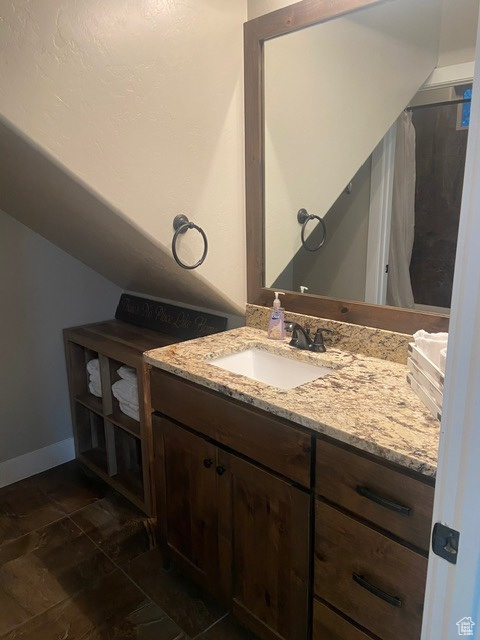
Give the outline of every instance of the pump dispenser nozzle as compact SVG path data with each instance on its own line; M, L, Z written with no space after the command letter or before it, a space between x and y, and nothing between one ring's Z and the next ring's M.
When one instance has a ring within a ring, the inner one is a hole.
M275 298L273 302L273 308L276 309L280 309L281 307L281 302L279 298L277 297L280 295L285 295L285 293L283 292L274 292L275 294Z

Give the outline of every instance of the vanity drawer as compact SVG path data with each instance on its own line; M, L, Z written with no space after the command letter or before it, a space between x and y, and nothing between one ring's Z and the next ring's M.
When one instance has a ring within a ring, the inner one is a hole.
M434 487L410 476L325 441L317 439L316 458L316 493L386 530L421 549L428 550L433 509Z
M313 629L312 640L371 640L374 637L359 629L314 597L313 614Z
M316 500L315 529L315 573L314 582L315 594L376 635L386 640L417 640L420 636L427 567L427 559L321 501Z
M243 404L180 378L157 369L151 369L151 394L153 410L158 411L175 420L273 470L306 487L311 487L311 452L312 440L310 436L259 410L252 409Z

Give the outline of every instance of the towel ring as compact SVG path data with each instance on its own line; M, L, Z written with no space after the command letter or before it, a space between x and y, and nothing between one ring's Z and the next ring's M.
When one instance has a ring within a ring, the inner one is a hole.
M312 214L308 214L306 209L303 208L298 211L297 216L297 221L302 225L301 236L302 245L307 251L314 252L318 251L325 243L327 238L327 233L326 226L324 220L320 216ZM323 236L321 242L315 247L308 246L308 245L305 239L305 231L307 223L312 220L318 220L322 228L323 232Z
M185 269L190 270L197 268L204 262L208 251L208 241L205 233L202 228L192 222L189 221L188 217L183 214L178 214L173 221L173 225L175 232L172 241L172 253L175 260L179 266ZM194 265L187 265L181 261L177 254L176 243L179 235L185 233L189 229L194 229L198 231L202 237L204 242L204 250L200 259Z

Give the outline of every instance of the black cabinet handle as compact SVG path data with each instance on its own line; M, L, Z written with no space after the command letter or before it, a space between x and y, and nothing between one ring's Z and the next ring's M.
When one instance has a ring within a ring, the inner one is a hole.
M223 466L217 466L216 469L217 474L220 476L224 474L226 470L227 469Z
M363 588L367 590L376 596L380 598L389 604L398 608L402 607L402 602L400 599L385 592L369 582L362 576L358 574L354 573L352 575L352 579Z
M206 468L210 468L213 464L213 460L211 459L205 459L204 458L203 463Z
M366 487L358 485L356 488L357 493L366 498L376 503L401 515L406 516L410 516L410 508L395 502L389 499L379 495L372 491Z

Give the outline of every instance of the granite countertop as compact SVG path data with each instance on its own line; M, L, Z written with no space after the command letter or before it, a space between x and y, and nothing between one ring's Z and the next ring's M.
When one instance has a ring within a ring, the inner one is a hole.
M318 433L324 434L428 476L435 476L440 427L438 422L427 410L406 382L406 365L331 348L325 353L313 353L289 347L288 341L275 341L267 339L266 332L248 327L244 327L148 351L143 355L147 363L291 421ZM289 390L281 390L209 364L209 360L252 347L284 355L290 358L332 367L332 374Z

